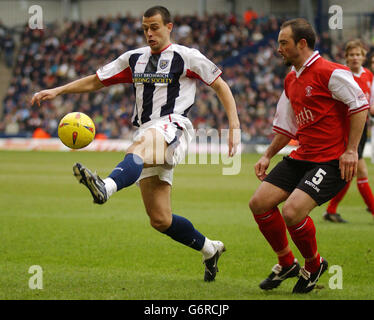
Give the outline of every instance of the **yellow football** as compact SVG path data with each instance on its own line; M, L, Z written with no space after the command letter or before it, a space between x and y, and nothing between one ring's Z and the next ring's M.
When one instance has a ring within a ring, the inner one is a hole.
M95 127L94 123L90 117L83 113L79 112L72 112L64 116L61 120L58 127L58 135L63 144L72 149L80 149L85 147L90 144L93 140L95 136Z

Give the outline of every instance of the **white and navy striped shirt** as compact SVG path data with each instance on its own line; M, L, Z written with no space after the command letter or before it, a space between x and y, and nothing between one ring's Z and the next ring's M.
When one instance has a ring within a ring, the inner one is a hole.
M100 81L106 86L121 83L133 83L134 90L136 98L136 102L132 119L134 125L139 126L151 120L166 116L166 115L175 114L186 116L193 104L195 99L196 87L196 79L202 80L205 84L210 85L222 74L221 70L212 62L203 55L198 50L175 44L171 44L158 54L152 54L149 46L129 51L123 54L115 60L99 69L96 74Z

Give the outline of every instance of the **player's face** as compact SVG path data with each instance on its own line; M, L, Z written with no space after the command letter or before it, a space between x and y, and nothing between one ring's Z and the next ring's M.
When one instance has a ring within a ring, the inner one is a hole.
M281 54L283 58L283 62L288 66L294 65L296 61L299 57L299 54L297 46L295 43L294 39L292 37L292 30L290 26L288 26L280 30L280 32L278 38L278 45L279 43L278 52Z
M167 46L170 42L170 35L173 25L172 23L164 24L161 14L156 15L151 17L143 17L142 27L146 38L147 43L150 47L152 52L158 52Z
M365 58L362 52L361 48L353 48L349 50L346 56L346 62L348 67L354 72L359 72L360 69L364 62Z
M371 61L370 66L372 71L374 71L374 55L371 59Z

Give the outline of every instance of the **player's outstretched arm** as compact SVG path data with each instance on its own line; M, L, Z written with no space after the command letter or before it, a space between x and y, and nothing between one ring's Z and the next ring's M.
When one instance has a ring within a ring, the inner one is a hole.
M234 98L232 94L231 90L225 81L220 77L218 77L211 86L215 91L219 99L223 105L225 109L228 118L229 124L229 156L231 157L235 155L238 146L240 142L240 124L237 112L236 105Z
M44 100L49 100L53 99L59 95L63 94L72 93L81 93L95 91L105 86L100 82L96 75L91 75L74 81L65 85L51 89L43 90L34 94L31 101L31 104L37 103L40 107L40 102Z
M269 146L266 150L264 154L255 165L254 167L257 178L261 181L265 180L266 175L266 171L269 166L271 158L275 155L284 147L288 144L291 139L287 136L282 134L277 133Z

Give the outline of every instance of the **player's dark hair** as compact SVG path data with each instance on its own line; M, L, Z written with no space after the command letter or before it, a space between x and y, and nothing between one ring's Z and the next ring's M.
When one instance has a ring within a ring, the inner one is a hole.
M161 15L163 22L165 25L171 22L171 17L170 13L168 9L162 6L155 6L146 10L143 16L148 18L156 15L159 14Z
M312 26L306 19L300 18L290 20L286 21L282 24L280 29L282 29L288 26L290 26L293 34L292 37L296 45L301 39L305 39L309 48L313 50L314 50L316 39L316 35L314 30Z

